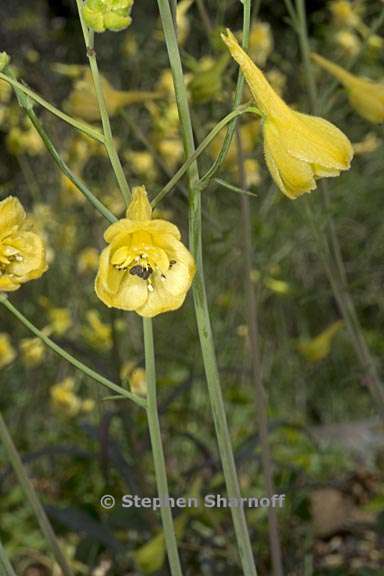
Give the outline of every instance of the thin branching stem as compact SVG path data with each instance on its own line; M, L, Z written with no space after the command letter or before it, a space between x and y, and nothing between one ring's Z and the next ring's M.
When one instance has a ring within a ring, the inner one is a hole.
M189 192L189 218L190 248L196 262L197 272L193 287L193 293L196 317L211 406L219 449L227 490L228 496L237 500L241 496L228 426L218 370L204 277L202 246L201 192L199 184L199 175L198 166L196 160L191 163L187 173ZM179 50L170 7L169 0L157 0L172 72L185 153L186 158L190 158L195 152L195 147L191 119ZM247 576L256 576L256 569L250 539L243 507L233 507L231 509L243 572ZM244 6L247 14L250 7L250 2L246 2Z

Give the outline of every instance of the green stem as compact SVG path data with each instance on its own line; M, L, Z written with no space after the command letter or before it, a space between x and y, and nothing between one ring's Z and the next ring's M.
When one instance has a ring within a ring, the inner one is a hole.
M190 201L189 219L190 223L190 247L196 261L197 272L193 287L193 293L196 317L211 406L228 495L231 498L237 499L241 497L221 388L211 326L204 278L202 248L201 196L199 182L198 166L195 159L187 171ZM158 4L164 32L173 78L186 158L191 157L195 152L192 127L180 56L170 8L168 0L158 0ZM243 572L247 576L256 576L256 569L244 511L242 507L233 507L231 509ZM243 5L249 9L249 1Z
M319 187L321 191L326 214L329 239L324 235L325 250L323 250L323 256L327 261L325 267L331 286L350 335L355 352L366 375L366 384L370 393L377 404L381 415L384 419L384 388L377 371L375 362L371 355L365 340L356 309L347 284L347 276L341 250L336 231L335 225L330 213L330 203L328 192L327 183L322 181ZM300 46L302 53L307 85L310 96L310 107L312 113L317 113L318 109L317 92L310 57L310 48L308 38L304 0L296 0L296 5Z
M193 154L191 154L170 180L155 197L152 202L152 205L155 206L173 189L190 168L223 128L234 119L247 112L258 113L256 108L247 104L234 110L217 123L215 127L211 131L204 139Z
M166 471L166 466L162 443L157 402L155 361L152 319L143 318L143 322L145 353L145 359L147 390L147 418L152 449L158 495L163 504L160 508L165 541L168 554L169 563L172 576L182 576L182 571L178 551L171 508L167 504L169 501L169 492Z
M9 560L5 550L0 540L0 562L1 574L5 573L4 574L4 576L16 576L16 574Z
M112 167L122 194L127 205L131 194L129 185L124 173L121 163L114 144L111 126L105 98L102 87L101 80L96 57L96 52L94 48L94 32L88 29L82 15L83 0L76 0L80 21L82 29L89 62L102 123L104 135L104 142Z
M201 179L201 184L202 188L207 187L216 174L219 172L224 162L229 151L235 132L237 123L236 118L230 123L220 153L215 161L206 173ZM251 0L241 0L244 6L243 31L243 46L246 50L248 44L251 14ZM244 77L240 68L239 69L233 105L234 110L239 107L241 103L243 93L244 81ZM260 6L260 2L259 0L255 6L253 17L256 21L258 11Z
M98 130L83 122L75 119L61 111L23 84L3 73L0 73L0 80L3 80L10 84L13 88L16 88L28 96L33 100L64 121L80 131L86 134L92 138L104 144L104 137Z
M30 479L29 478L16 448L10 435L4 420L0 412L0 435L1 441L7 453L16 476L22 488L37 519L41 529L47 541L54 556L62 571L64 576L74 576L72 570L67 561L60 547L53 529Z
M145 400L119 386L90 368L78 360L54 342L47 336L44 334L31 322L2 294L0 294L0 303L24 325L29 330L39 338L52 350L61 357L85 374L97 382L124 397L131 400L141 407L145 408L146 404Z

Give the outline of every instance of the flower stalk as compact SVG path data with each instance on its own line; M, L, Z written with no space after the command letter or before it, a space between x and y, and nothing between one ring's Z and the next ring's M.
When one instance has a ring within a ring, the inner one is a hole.
M193 287L193 294L196 317L211 406L228 495L231 498L240 499L240 491L222 394L211 325L204 277L202 247L201 195L197 162L195 160L189 168L187 174L189 193L189 226L191 251L196 261L197 272ZM191 120L178 45L169 0L157 0L172 72L186 159L191 157L195 150ZM243 572L248 576L255 576L257 572L243 507L235 507L231 509ZM249 8L250 2L245 2L244 6Z
M113 140L112 131L109 116L103 91L101 77L99 73L94 44L94 32L88 29L83 17L83 0L76 0L79 16L91 72L94 83L97 100L100 112L104 135L104 143L120 189L126 203L128 203L130 196L130 188L126 178L117 152Z
M162 444L157 400L155 359L153 333L153 324L151 319L143 318L143 323L147 392L147 418L152 449L158 495L161 501L165 502L169 501L169 493L165 460ZM172 576L182 576L182 571L177 546L177 542L175 534L172 512L169 506L163 505L160 509L165 541L167 549L170 568Z
M0 439L7 453L15 474L19 482L38 521L40 527L54 556L62 571L64 576L74 576L73 572L64 555L61 549L55 534L48 518L31 481L28 476L18 452L9 433L9 432L6 424L0 412ZM14 574L11 568L10 575ZM2 559L0 554L0 563Z

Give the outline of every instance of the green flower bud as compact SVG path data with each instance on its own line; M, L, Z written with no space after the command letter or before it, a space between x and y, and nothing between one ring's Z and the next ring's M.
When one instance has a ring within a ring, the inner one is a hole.
M10 59L9 55L5 52L1 52L0 55L0 72L4 70L5 67L9 64L10 60Z
M125 29L130 25L132 20L130 14L134 0L86 0L83 9L83 15L86 25L95 31L100 33L106 30L119 31Z

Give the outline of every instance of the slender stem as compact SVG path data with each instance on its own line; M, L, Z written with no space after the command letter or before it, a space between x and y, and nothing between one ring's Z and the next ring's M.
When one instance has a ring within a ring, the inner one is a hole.
M155 206L174 188L180 180L188 171L191 166L195 163L197 159L204 151L224 127L235 118L247 112L257 113L257 109L246 104L234 110L217 123L216 125L204 139L193 154L191 154L170 180L155 197L152 202L152 205Z
M89 62L102 123L104 135L104 141L107 152L115 175L122 194L127 204L131 195L129 185L124 173L121 163L114 144L111 126L105 98L102 87L101 78L98 68L96 56L96 52L94 48L94 36L93 31L88 30L83 18L82 10L83 4L83 0L76 0L80 21L82 29Z
M365 340L353 300L350 294L347 282L347 276L341 250L336 231L335 225L330 213L330 203L328 192L327 183L323 180L319 186L321 191L326 214L329 239L324 235L324 242L326 246L322 256L329 260L325 267L331 286L347 327L357 356L366 375L366 384L370 393L377 404L382 417L384 417L384 388L377 371L375 362L371 355ZM296 0L296 5L298 25L298 32L305 70L307 86L309 91L311 112L316 113L318 109L317 92L310 57L310 49L307 30L304 0Z
M94 128L90 125L79 120L75 119L61 111L23 84L3 73L0 73L0 80L3 80L10 84L13 88L17 88L33 100L64 121L80 131L86 134L92 138L104 144L104 138L100 131Z
M27 498L53 554L62 571L64 576L74 576L72 570L67 561L61 549L49 520L31 481L28 476L21 459L10 435L4 420L0 412L0 435L1 441L7 453L13 469L18 480Z
M201 197L199 183L199 176L197 163L195 160L187 170L190 201L190 246L196 262L197 272L193 288L193 293L196 317L211 406L228 495L231 498L240 499L240 491L227 421L217 365L204 278L202 250L201 219ZM192 127L179 50L168 0L158 0L158 4L164 32L173 78L186 158L191 157L195 150ZM242 507L233 507L231 509L243 572L248 576L256 576L256 569L244 511ZM244 6L246 12L250 3L246 2Z
M5 550L0 540L0 568L2 569L1 573L3 574L3 570L4 572L4 576L16 576L16 574L9 560Z
M229 151L235 132L237 121L236 117L229 126L220 152L216 160L205 174L201 177L201 184L202 188L207 187L211 181L221 168ZM251 0L240 0L243 4L244 8L243 29L243 46L246 50L249 40L249 36L251 13ZM244 81L244 77L240 68L239 69L233 104L233 108L235 109L240 106L243 93ZM255 7L253 17L256 18L261 2L259 0Z
M177 546L172 513L168 504L169 500L169 492L166 471L165 459L163 450L158 412L156 382L155 359L152 320L144 318L143 322L145 353L145 359L147 390L147 418L152 449L158 495L162 504L160 508L165 541L168 554L169 563L172 576L182 576L182 571Z
M29 330L38 337L53 351L89 377L106 387L126 398L131 400L141 407L145 407L146 403L145 400L121 387L87 366L78 360L54 342L47 336L43 333L18 310L7 298L4 294L0 294L0 303L24 325Z
M241 195L240 202L242 227L242 238L244 261L244 281L246 294L247 314L249 330L250 352L252 374L256 392L256 409L261 450L262 468L267 498L271 499L275 492L274 488L272 459L268 436L268 414L267 399L262 376L262 367L258 321L258 314L254 283L251 278L252 264L252 240L250 199L245 195ZM268 510L268 528L273 570L274 576L283 576L282 557L276 508L270 506ZM244 159L240 132L238 128L236 132L238 148L238 158L240 186L245 187L246 181L244 166Z

